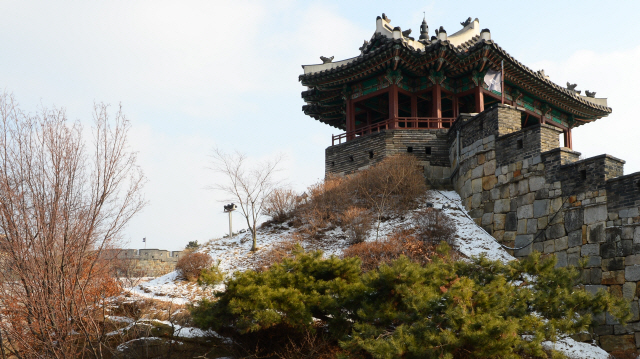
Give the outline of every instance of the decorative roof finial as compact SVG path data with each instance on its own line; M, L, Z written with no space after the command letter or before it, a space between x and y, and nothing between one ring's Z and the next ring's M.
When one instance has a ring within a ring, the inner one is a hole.
M334 56L332 56L329 58L322 56L320 56L320 58L323 62L324 63L322 64L331 63L334 58Z
M465 27L469 25L472 21L471 17L467 17L469 18L463 22L459 23L464 27Z
M392 22L391 21L391 19L386 16L385 13L382 13L382 19L383 19L388 23Z
M596 92L591 92L588 90L585 91L587 97L594 98L595 98Z
M576 90L577 84L570 84L568 81L567 83L567 88L568 90L576 92L578 94L582 93L581 92L580 90Z
M419 39L422 40L427 40L429 39L428 34L429 29L426 20L426 14L427 13L423 12L424 15L422 25L421 23L420 31L420 35Z

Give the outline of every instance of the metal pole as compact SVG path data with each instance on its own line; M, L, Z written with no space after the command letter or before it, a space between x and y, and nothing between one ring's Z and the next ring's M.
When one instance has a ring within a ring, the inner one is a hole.
M229 238L231 238L233 233L232 230L232 211L227 212L229 213Z

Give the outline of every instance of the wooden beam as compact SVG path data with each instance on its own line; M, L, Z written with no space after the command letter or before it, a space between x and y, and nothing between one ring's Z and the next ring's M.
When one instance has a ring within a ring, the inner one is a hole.
M453 97L452 105L453 109L453 117L457 119L457 118L459 115L459 109L458 96L454 94Z
M569 147L567 148L572 149L572 137L571 130L570 128L563 131L564 139L564 147Z

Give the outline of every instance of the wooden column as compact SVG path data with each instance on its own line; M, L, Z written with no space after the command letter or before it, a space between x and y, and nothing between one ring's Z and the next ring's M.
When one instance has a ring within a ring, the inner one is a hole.
M415 127L418 127L418 123L417 118L418 117L417 110L417 95L413 94L411 96L411 117L415 118Z
M397 85L390 85L389 92L389 119L393 119L394 120L390 123L389 128L391 129L395 128L395 123L398 116L398 92Z
M355 134L352 132L355 131L355 113L354 109L353 100L351 99L347 99L346 102L346 123L347 137L347 141L351 140L355 138Z
M563 131L564 137L564 146L570 148L568 149L572 149L572 137L571 130L570 128Z
M441 85L439 83L434 86L432 99L433 103L432 106L433 111L432 116L438 119L437 124L437 128L442 128L442 98Z
M456 120L459 115L459 109L458 96L454 94L453 97L453 105L452 103L453 111L453 116Z
M482 86L478 86L477 88L476 86L475 99L475 110L479 113L484 111L484 101L483 90Z

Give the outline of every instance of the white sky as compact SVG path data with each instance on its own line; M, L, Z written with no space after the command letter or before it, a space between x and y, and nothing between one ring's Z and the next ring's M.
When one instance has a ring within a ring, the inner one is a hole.
M324 151L336 130L303 115L298 76L302 71L300 65L318 63L320 55L335 56L336 61L357 55L364 39L369 39L375 30L375 17L384 12L392 19L392 24L418 32L424 10L432 33L441 24L452 34L468 16L480 18L481 27L491 29L493 39L518 60L535 70L542 68L557 84L577 83L580 90L597 91L597 97L607 97L614 114L574 131L574 148L586 157L606 153L626 160L625 174L640 171L638 135L640 127L634 107L640 76L640 37L636 28L640 2L565 1L528 2L498 1L322 1L137 1L47 2L2 0L0 6L0 88L13 92L23 109L32 112L40 106L65 107L70 118L90 122L93 101L122 105L133 124L131 143L149 180L145 193L150 205L132 221L126 232L131 248L142 248L142 237L147 237L147 248L180 249L190 240L202 241L223 235L228 229L227 217L222 212L222 195L206 189L219 179L206 169L213 146L240 150L257 159L280 153L287 155L284 174L299 191L324 176ZM235 216L236 229L240 228L240 216Z

